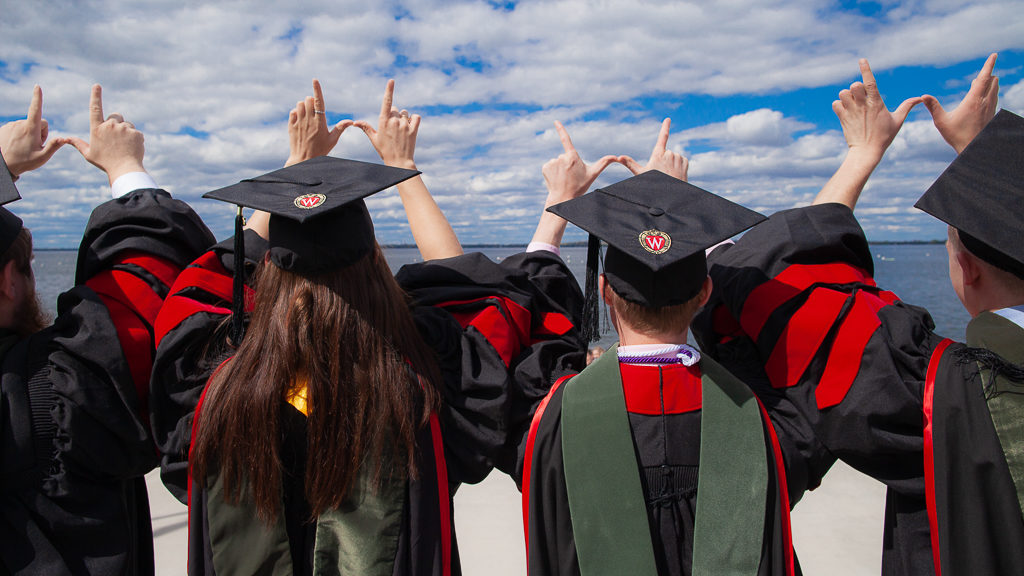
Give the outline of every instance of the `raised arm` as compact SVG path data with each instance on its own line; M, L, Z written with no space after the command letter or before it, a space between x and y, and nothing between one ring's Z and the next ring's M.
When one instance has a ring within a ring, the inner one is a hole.
M999 79L992 74L997 57L997 53L991 53L978 75L972 82L971 87L961 103L953 110L946 112L936 98L930 95L923 96L923 102L931 114L935 125L943 137L959 154L985 126L994 115L998 104Z
M414 239L425 261L462 255L463 250L449 222L429 192L420 175L397 185ZM404 109L400 111L393 104L394 80L389 80L386 87L376 130L368 122L360 121L355 123L367 136L384 163L390 166L415 170L414 152L421 116L416 114L411 115Z
M631 157L627 155L618 156L617 161L623 164L634 174L638 174L652 170L657 170L683 181L687 181L688 165L688 159L681 155L667 149L667 145L670 132L671 118L664 118L656 144L646 165L642 165Z
M859 63L863 81L853 83L848 90L840 91L839 100L833 102L832 107L839 119L848 145L848 153L840 167L818 194L812 204L819 204L832 202L843 204L853 209L867 180L902 126L910 110L922 100L921 96L907 99L893 112L888 111L879 92L876 81L866 59L860 59Z
M56 150L69 141L64 138L48 139L48 123L42 116L42 92L40 87L35 85L27 116L24 120L13 121L0 126L0 150L12 176L15 180L23 173L40 167L52 157Z
M619 159L615 156L608 155L589 165L584 162L576 150L567 131L561 123L556 121L555 126L563 146L563 153L545 163L542 170L548 193L540 220L531 242L539 247L551 246L557 249L561 242L567 222L559 216L547 211L548 207L580 196L586 192L594 181L605 168Z

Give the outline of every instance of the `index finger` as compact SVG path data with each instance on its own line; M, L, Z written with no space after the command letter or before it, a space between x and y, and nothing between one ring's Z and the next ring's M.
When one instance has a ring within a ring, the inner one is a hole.
M104 122L104 119L102 103L102 89L99 84L95 84L92 88L90 102L90 124L92 128Z
M877 83L872 71L867 60L862 57L859 61L860 70L862 75L862 80L869 97L878 95Z
M576 152L570 137L563 125L559 121L555 121L554 123L564 149L567 154L575 154Z
M317 110L325 112L326 111L324 99L321 86L317 79L313 79L314 101L314 110Z
M387 84L382 103L380 117L385 118L389 117L391 112L392 106L395 82L394 79L390 79Z
M671 119L666 117L663 121L655 148L657 149L664 150L667 148L667 144L670 132Z
M42 110L42 93L40 85L35 85L28 110L27 120L28 119L30 123L36 124L40 122L42 118L41 108Z
M997 53L992 53L987 59L981 70L971 85L968 94L974 94L980 97L984 96L990 89L990 83L993 78L992 74L996 60Z
M997 53L991 53L987 59L982 69L979 73L977 78L986 78L991 76L994 69L994 67L997 57Z

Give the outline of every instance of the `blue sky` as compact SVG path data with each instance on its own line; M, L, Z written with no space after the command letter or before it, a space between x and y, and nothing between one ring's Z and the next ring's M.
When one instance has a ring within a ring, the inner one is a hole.
M196 207L221 239L231 233L231 208L198 198L206 191L279 167L287 156L286 118L293 104L308 93L314 75L323 83L330 119L374 119L386 78L397 79L396 104L424 115L416 158L430 188L464 242L527 242L545 199L540 165L562 151L552 121L564 122L585 160L615 153L647 158L664 116L674 120L669 146L691 158L690 182L766 213L807 203L841 161L846 147L830 105L839 91L858 78L857 57L868 57L890 109L906 98L929 92L953 107L989 53L998 51L1002 107L1024 113L1024 22L1017 2L902 1L857 2L734 0L716 3L596 1L525 2L426 0L414 2L304 2L300 8L269 2L225 2L195 7L176 2L6 3L0 29L0 120L23 117L34 83L44 88L44 113L55 135L88 136L88 91L94 81L104 85L105 112L120 112L146 133L146 166L161 185ZM912 208L914 202L953 157L921 107L914 111L865 191L857 212L871 240L941 239L945 228ZM76 246L90 210L107 197L105 177L67 146L48 165L18 181L24 199L11 207L31 226L39 247ZM397 193L392 190L369 200L381 242L411 242ZM361 130L346 131L333 155L374 161L375 155ZM623 166L613 165L597 183L605 185L630 175ZM571 227L567 239L584 238Z

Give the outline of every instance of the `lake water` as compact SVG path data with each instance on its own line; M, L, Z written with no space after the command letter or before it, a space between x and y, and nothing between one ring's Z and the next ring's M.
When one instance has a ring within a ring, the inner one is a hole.
M942 244L919 245L872 245L871 249L875 262L875 277L879 286L892 291L906 302L927 308L932 313L938 334L960 340L964 338L966 324L970 318L959 302L950 285L946 251ZM36 251L34 267L39 295L44 308L52 314L56 307L56 296L73 285L76 251ZM405 264L423 261L416 248L387 248L384 253L393 271ZM585 271L586 247L567 247L562 250L563 257L582 285ZM499 261L518 252L518 247L496 247L482 250L491 258ZM608 334L601 343L609 343L614 340L614 334Z

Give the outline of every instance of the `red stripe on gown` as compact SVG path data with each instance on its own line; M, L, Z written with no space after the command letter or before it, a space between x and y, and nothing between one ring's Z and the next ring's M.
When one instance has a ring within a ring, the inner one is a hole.
M937 518L937 508L935 490L934 450L933 433L933 406L935 381L941 358L944 352L953 341L945 338L936 348L930 359L925 382L923 409L924 421L924 467L927 513L929 522L933 559L937 576L941 576L940 554Z
M772 313L782 305L815 284L842 284L861 283L871 286L875 285L874 281L864 270L846 263L831 263L816 265L790 265L775 277L752 290L745 301L740 315L739 322L748 336L756 340Z
M435 306L447 310L459 323L464 329L471 326L481 333L498 353L507 368L511 362L530 341L531 316L530 311L508 298L497 296L490 296L484 298L440 303ZM484 304L484 308L476 308L464 310L458 309L471 305L478 306Z
M529 512L530 478L532 470L532 463L536 433L543 415L552 395L566 381L572 378L576 374L570 374L560 378L553 384L548 393L539 404L532 419L525 450L525 454L522 485L522 501L524 532L524 538L526 550L527 564L529 560Z

